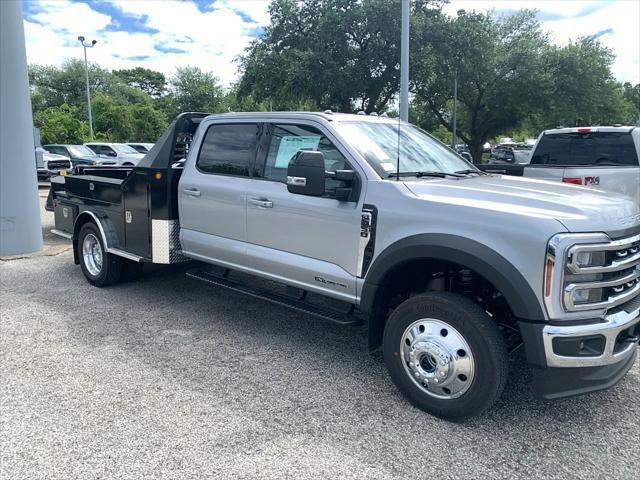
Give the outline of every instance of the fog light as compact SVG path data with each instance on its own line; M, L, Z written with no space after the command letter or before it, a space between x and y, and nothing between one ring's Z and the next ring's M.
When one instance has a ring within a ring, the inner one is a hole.
M602 291L601 287L596 289L577 289L572 292L572 300L574 304L578 304L593 303L598 302L602 300Z

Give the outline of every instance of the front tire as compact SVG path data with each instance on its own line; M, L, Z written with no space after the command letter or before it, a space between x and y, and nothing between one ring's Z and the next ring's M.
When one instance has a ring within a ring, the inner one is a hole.
M123 258L106 252L105 245L103 244L102 237L97 227L94 223L86 223L81 227L77 242L77 248L80 258L80 263L84 276L89 282L95 286L100 287L108 286L118 282L121 278L123 266Z
M439 417L449 419L460 419L476 415L489 408L500 396L504 388L508 373L508 362L507 353L502 336L495 323L478 304L463 296L446 292L432 292L411 297L393 311L386 323L383 343L384 359L392 379L398 388L412 404L425 411Z

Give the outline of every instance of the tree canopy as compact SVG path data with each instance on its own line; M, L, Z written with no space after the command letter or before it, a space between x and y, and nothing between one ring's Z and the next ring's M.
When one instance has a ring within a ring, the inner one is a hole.
M398 91L399 81L400 31L401 24L399 2L387 0L309 0L301 2L294 0L274 0L270 6L271 22L262 38L255 40L240 61L242 74L238 91L239 96L251 95L258 101L269 99L277 109L289 109L307 101L317 109L331 109L347 112L363 110L367 113L385 111ZM426 7L436 1L417 0L412 3L413 13L424 15L431 11Z

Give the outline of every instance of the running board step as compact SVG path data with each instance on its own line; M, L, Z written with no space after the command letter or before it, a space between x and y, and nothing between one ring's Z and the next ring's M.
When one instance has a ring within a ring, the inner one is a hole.
M226 277L208 273L200 269L190 270L186 273L187 277L197 279L216 286L225 288L264 300L307 314L344 326L357 326L363 323L362 319L357 317L309 303L291 296L284 295L265 289L256 288L233 280Z

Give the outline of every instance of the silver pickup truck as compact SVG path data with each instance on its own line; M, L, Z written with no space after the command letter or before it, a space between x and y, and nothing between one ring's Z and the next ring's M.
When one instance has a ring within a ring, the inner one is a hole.
M634 201L559 183L485 174L413 125L382 117L323 113L274 113L181 114L137 167L77 168L73 175L53 178L50 207L55 211L55 232L72 240L75 260L90 283L102 287L139 274L143 263L194 262L187 276L269 301L346 326L366 323L370 350L381 349L392 380L415 406L443 418L463 418L488 409L501 394L508 377L508 355L523 346L533 371L533 389L547 400L607 388L620 381L635 362L640 328L640 209ZM270 281L246 281L246 274Z
M556 181L627 196L640 205L640 127L626 126L595 126L552 129L541 132L531 153L531 159L524 164L517 161L507 162L503 165L491 164L479 166L488 173L522 176L530 178Z

